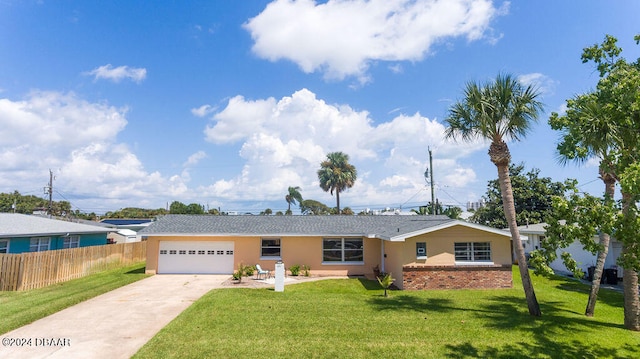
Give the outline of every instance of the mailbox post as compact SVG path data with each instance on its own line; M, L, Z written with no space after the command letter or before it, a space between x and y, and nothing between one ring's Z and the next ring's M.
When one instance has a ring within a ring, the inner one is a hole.
M278 261L275 265L275 289L273 289L277 292L282 292L284 291L284 287L285 269L284 264L282 261Z

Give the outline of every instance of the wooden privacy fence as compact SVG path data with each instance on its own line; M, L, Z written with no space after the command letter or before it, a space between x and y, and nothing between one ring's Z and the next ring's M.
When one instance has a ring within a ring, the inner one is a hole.
M114 244L37 252L14 254L0 254L0 291L14 291L35 289L81 277L98 272L143 261L146 259L146 242L135 242L131 243Z

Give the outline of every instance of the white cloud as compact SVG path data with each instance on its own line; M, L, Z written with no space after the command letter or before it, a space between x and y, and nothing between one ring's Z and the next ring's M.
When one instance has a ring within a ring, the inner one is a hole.
M285 59L294 62L306 73L322 71L327 79L342 79L353 75L363 84L370 80L367 71L372 61L418 61L430 54L435 44L453 38L466 38L469 42L485 38L494 43L500 36L494 36L490 24L495 17L506 14L510 5L507 1L497 9L490 0L450 0L446 1L424 0L357 0L353 1L331 0L321 3L311 0L290 1L286 0L276 0L267 5L264 11L243 25L254 39L253 52L262 58L274 61Z
M346 206L377 204L401 203L413 196L425 186L424 172L428 163L427 149L430 145L437 157L450 159L439 164L440 174L451 173L451 186L463 186L475 180L475 172L459 164L457 160L481 149L486 149L487 145L481 142L459 145L443 139L445 127L437 121L429 119L417 113L411 116L399 115L390 121L376 124L366 111L356 111L347 105L326 103L309 90L303 89L287 97L247 100L240 96L230 99L227 106L213 116L212 122L205 130L206 140L216 144L235 142L241 143L240 155L243 166L241 171L234 176L221 178L208 187L197 189L202 195L228 201L264 201L281 199L288 186L301 186L303 198L311 198L330 204L336 200L319 188L316 173L320 163L329 152L342 151L350 155L351 161L359 170L357 184L340 197ZM448 180L447 175L442 175L441 180Z
M102 66L85 73L88 75L94 76L94 80L104 79L113 81L117 83L124 79L128 79L134 82L139 83L143 81L146 77L147 72L145 68L133 68L126 66L113 67L110 63L106 65Z
M215 111L217 109L207 104L206 105L199 106L201 107L191 109L191 113L195 116L200 117L204 117L211 113Z
M48 180L49 169L53 170L57 178L54 184L56 195L60 193L75 206L83 210L99 212L101 208L110 209L133 205L157 205L159 197L188 195L186 183L189 177L165 178L156 172L150 173L126 145L116 142L116 137L127 125L126 114L128 109L114 107L104 103L90 103L71 93L45 92L35 91L21 101L0 98L0 173L0 192L11 192L16 189L24 193L41 193L43 184ZM195 153L190 160L194 161L203 155Z
M557 85L557 81L543 74L539 73L522 74L517 78L519 82L526 86L532 86L538 89L539 92L543 95L552 95L555 93L555 89Z
M190 156L184 164L185 167L193 166L195 165L203 159L207 157L206 153L203 151L198 151Z

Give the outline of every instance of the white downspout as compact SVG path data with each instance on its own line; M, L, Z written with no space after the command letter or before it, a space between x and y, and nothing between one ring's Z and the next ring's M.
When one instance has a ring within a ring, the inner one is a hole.
M381 240L381 264L380 271L384 273L386 273L385 266L385 242L382 238Z

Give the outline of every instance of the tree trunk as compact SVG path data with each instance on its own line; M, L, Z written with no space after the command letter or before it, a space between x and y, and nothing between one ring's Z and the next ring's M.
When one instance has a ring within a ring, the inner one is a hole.
M624 268L623 277L624 305L624 327L630 330L640 331L640 300L638 290L638 272L633 268ZM622 191L623 215L625 216L629 215L630 210L630 206L634 205L632 196ZM635 240L626 238L622 240L623 244L622 252L624 256L631 252L633 244L629 243Z
M510 158L509 151L506 143L502 142L497 144L494 142L490 145L489 153L493 163L496 164L498 171L498 176L505 215L510 231L513 245L526 298L529 312L531 316L541 316L541 312L531 280L524 252L520 238L519 231L517 227L515 207L508 166Z
M585 315L589 317L593 317L598 293L599 291L601 278L603 273L605 261L608 254L610 239L610 234L600 232L600 244L604 247L598 254L590 291L587 305L585 311ZM616 180L613 175L602 170L600 170L600 175L605 185L605 200L613 200L615 192L615 184Z
M623 276L624 306L624 324L625 328L635 331L640 331L640 308L638 288L638 273L632 269L624 269ZM626 251L626 245L623 249L624 254Z
M340 191L338 188L336 191L337 207L337 213L338 215L342 214L340 212L340 197L339 195Z

